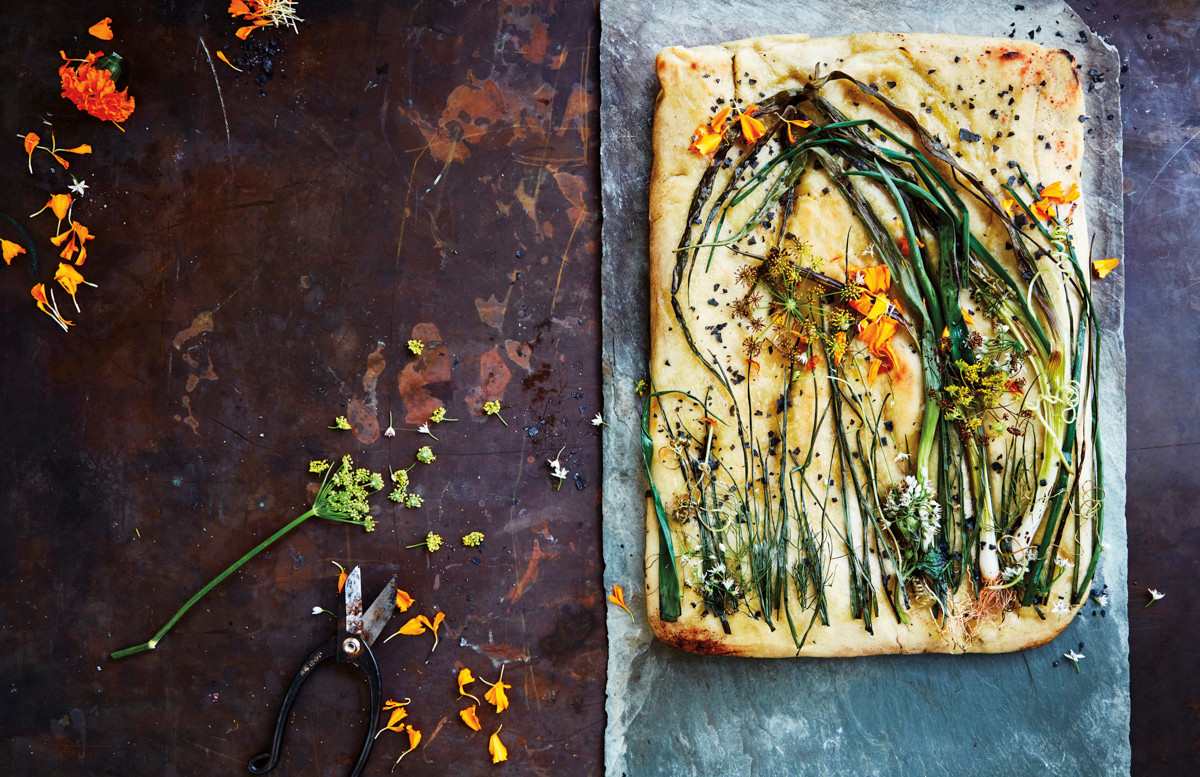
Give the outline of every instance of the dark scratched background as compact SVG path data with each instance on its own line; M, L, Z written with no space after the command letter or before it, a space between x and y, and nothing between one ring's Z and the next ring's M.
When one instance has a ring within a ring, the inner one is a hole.
M267 742L277 703L298 664L334 625L312 607L335 608L336 562L361 565L369 597L394 573L417 601L415 612L446 613L441 639L401 636L377 649L386 695L412 699L410 719L425 737L397 774L488 773L487 735L502 722L510 775L601 774L606 645L599 534L600 433L589 421L600 408L598 4L588 1L353 3L301 1L299 30L261 29L242 42L223 3L112 3L10 2L0 7L0 210L27 231L37 249L0 273L0 774L181 775L240 774ZM1181 775L1200 771L1197 622L1197 386L1200 333L1200 222L1195 217L1200 165L1200 6L1193 2L1071 2L1087 23L1121 50L1125 140L1131 646L1134 774ZM309 505L308 460L351 454L372 469L405 468L428 442L438 459L411 472L421 509L396 508L379 494L376 532L311 519L234 575L191 611L154 651L114 663L108 652L146 640L191 593ZM340 775L348 771L365 730L366 686L353 670L328 667L311 679L296 707L279 774ZM72 213L93 232L78 313L61 293L60 306L75 325L66 335L34 307L28 288L54 276L53 216L26 219L75 174L90 185ZM84 115L59 96L59 52L117 51L127 60L136 109L123 132ZM482 734L461 725L454 675L461 666L492 680L503 663L513 705L501 715L482 710ZM20 137L28 132L95 149L65 170L39 151L30 175ZM390 731L379 738L367 773L382 773L408 744ZM437 443L412 431L442 404L457 422L436 426ZM433 530L448 541L436 554L405 548ZM556 492L546 462L560 451L570 477ZM109 15L116 39L98 42L85 31ZM460 548L458 538L475 529L488 535L481 549ZM507 426L481 413L486 400L500 400ZM327 430L336 415L349 416L352 432ZM405 349L410 337L428 343L420 358ZM14 224L0 220L0 237L17 241ZM246 71L238 74L216 58L220 50ZM1167 596L1145 609L1149 586Z

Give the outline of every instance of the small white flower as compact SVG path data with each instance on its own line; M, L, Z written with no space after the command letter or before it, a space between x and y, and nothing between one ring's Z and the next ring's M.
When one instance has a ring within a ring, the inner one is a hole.
M910 459L910 455L906 453L898 453L894 459L895 462L907 461Z
M598 412L595 416L591 421L591 425L598 427L604 425L606 425L602 418L602 414Z
M1102 595L1092 597L1095 602L1100 606L1103 607L1108 605L1108 594L1100 594Z
M1077 653L1073 650L1069 650L1067 653L1063 654L1066 659L1073 662L1078 674L1079 670L1079 661L1086 657L1082 653Z
M69 190L83 197L88 186L85 181L77 180L72 175L73 185L68 187Z
M1148 592L1151 598L1149 602L1147 603L1147 607L1165 596L1165 594L1155 589L1151 588Z
M437 440L436 436L431 433L428 423L425 423L420 426L417 431L420 433L425 434L436 440Z
M1069 614L1070 610L1070 606L1065 599L1060 598L1055 604L1051 613L1059 615Z
M1073 562L1062 556L1057 556L1054 561L1055 565L1059 567L1064 569L1068 569L1074 566Z
M1099 546L1101 551L1107 551L1111 549L1111 544L1105 541L1102 541Z
M323 608L322 608L318 606L314 606L312 612L313 615L319 615L322 611L323 613Z
M868 255L874 257L875 253L874 254L875 249L873 244L871 244L862 252L861 252L860 256L864 255Z
M391 425L384 431L384 436L390 438L395 436L395 430Z

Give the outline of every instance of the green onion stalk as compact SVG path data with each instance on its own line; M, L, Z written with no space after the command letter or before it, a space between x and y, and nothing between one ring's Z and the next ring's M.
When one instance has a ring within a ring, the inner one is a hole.
M198 591L146 642L113 652L110 657L118 659L155 649L166 635L190 609L219 584L249 561L282 537L314 516L337 522L347 523L363 527L367 531L372 531L376 524L369 511L368 498L383 488L382 475L360 468L355 470L351 457L347 455L343 457L340 467L335 470L326 462L312 462L309 470L315 473L325 472L322 483L310 508L250 550Z

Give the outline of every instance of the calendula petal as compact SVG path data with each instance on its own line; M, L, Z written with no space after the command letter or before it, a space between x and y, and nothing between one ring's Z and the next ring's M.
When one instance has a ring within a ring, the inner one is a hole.
M418 635L423 634L426 630L426 626L428 619L423 615L419 615L409 620L399 629L397 633L407 635Z
M249 8L243 0L232 0L227 12L233 16L250 16L251 12Z
M460 717L468 727L475 731L481 731L481 725L478 719L476 711L476 705L473 705L460 711Z
M74 148L68 149L59 149L60 152L65 153L72 153L81 155L90 154L94 151L89 144L82 144Z
M6 264L11 264L12 259L21 254L25 254L26 250L17 243L11 241L0 239L0 250L2 250L3 257Z
M415 601L411 595L402 590L397 590L396 598L395 602L396 606L402 613L407 611Z
M217 58L233 69L239 72L244 72L243 70L232 63L227 57L223 51L218 50L217 54Z
M36 133L30 132L24 136L24 148L28 154L29 172L32 173L32 153L37 147L40 141L40 137Z
M110 26L112 22L111 18L106 17L89 28L88 33L94 37L103 40L112 40L114 36Z
M494 764L507 760L507 750L499 738L500 729L491 735L489 742L489 752L493 759Z
M885 265L881 264L868 267L863 269L863 285L873 294L880 294L886 292L890 286L890 269Z
M1094 260L1092 263L1094 270L1099 278L1103 278L1118 266L1120 262L1118 258L1109 258L1101 260Z

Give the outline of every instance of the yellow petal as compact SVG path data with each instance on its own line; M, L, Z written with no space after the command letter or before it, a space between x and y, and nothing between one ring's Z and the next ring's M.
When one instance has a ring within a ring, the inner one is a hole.
M397 633L407 635L418 635L423 634L426 630L426 624L428 621L422 614L409 620L399 629Z
M974 320L965 307L960 308L966 324L970 326L974 326L975 324Z
M880 294L886 292L890 286L890 270L886 265L880 264L862 269L862 283L872 294Z
M1118 266L1120 262L1118 258L1109 258L1101 260L1094 260L1092 263L1094 270L1099 278L1103 278Z
M482 729L476 713L476 705L473 705L460 711L460 717L467 726L473 730L478 731Z
M396 607L399 608L402 613L407 611L414 602L414 599L406 592L402 590L397 590L396 599Z
M410 725L406 725L409 741L409 752L415 749L421 740L421 732Z
M887 298L881 295L876 295L872 306L866 316L866 321L872 321L886 314L889 306Z
M494 764L507 760L507 750L499 738L500 729L491 735L489 742L489 752L492 756Z
M69 149L60 149L58 150L64 153L71 153L83 155L92 153L92 147L88 144L82 144L82 145Z
M464 690L465 686L475 681L474 677L469 669L464 667L459 673L457 679L460 695L464 695Z
M1010 218L1012 218L1016 204L1015 200L1006 198L1006 199L1001 200L1001 206L1005 213Z

